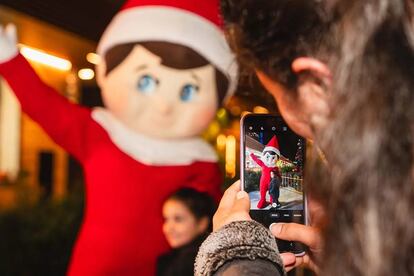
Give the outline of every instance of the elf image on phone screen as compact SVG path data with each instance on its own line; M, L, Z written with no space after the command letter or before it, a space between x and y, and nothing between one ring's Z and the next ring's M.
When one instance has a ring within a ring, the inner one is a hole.
M280 116L256 114L248 114L241 119L241 187L249 194L250 202L250 213L252 218L267 226L274 222L293 222L305 224L306 220L306 205L303 187L303 177L305 154L305 140L292 132ZM301 244L285 241L278 241L280 251L288 251L300 254L305 251Z

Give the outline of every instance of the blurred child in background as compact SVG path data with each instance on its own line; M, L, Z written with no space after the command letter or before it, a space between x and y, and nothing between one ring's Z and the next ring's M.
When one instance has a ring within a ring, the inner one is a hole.
M212 218L216 208L214 201L207 193L200 192L191 188L182 188L167 198L163 206L162 210L164 221L163 228L163 232L169 244L173 249L169 252L160 256L157 261L157 276L178 275L183 276L190 275L194 275L194 263L199 247L211 230L212 222Z

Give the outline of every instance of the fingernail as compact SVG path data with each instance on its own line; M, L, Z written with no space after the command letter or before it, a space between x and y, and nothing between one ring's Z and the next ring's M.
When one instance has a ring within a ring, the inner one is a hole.
M281 232L283 225L283 223L273 223L269 226L269 230L275 235L277 235Z
M245 197L246 196L246 192L243 191L239 191L236 196L237 199L241 199Z

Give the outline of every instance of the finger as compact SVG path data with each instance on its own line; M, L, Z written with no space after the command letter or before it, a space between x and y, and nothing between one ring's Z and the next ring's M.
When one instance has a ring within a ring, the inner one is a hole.
M304 265L304 256L299 256L298 258L297 256L295 262L294 267L299 267L303 265Z
M285 270L288 272L293 269L297 267L303 266L308 268L315 272L317 275L319 271L319 269L311 259L309 255L307 253L303 256L296 257L293 253L282 253L281 256Z
M13 44L17 44L17 30L15 25L13 24L8 24L5 29L5 34Z
M293 262L288 265L284 265L284 267L287 273L288 272L292 270L303 265L306 266L304 263L303 258L301 257L297 257L293 255L294 259ZM280 255L286 254L290 254L288 253L284 253ZM282 258L283 260L283 257Z
M251 218L249 214L250 204L249 198L247 193L243 191L239 191L236 196L233 206L228 210L227 211L223 211L223 213L226 213L225 216L224 224L226 224L237 221L247 221L251 220Z
M284 266L286 267L293 266L296 262L296 256L292 253L281 253L280 255L282 259L283 263Z
M301 266L304 265L302 257L295 257L295 258L292 264L286 265L284 267L286 271L287 272L291 271L291 270Z
M286 266L284 267L286 272L289 272L295 268L295 266L293 265L288 265L290 266Z
M240 181L237 181L229 187L225 192L221 200L219 205L218 210L223 209L230 209L233 205L234 201L236 197L237 192L241 191L240 190Z
M298 267L302 266L310 269L316 273L318 274L319 270L319 269L311 259L309 255L307 254L303 255L305 256L300 257L296 257L296 261L294 267Z
M246 212L248 215L250 207L250 203L248 194L244 191L240 191L236 194L236 198L232 207L232 212Z
M275 223L270 226L270 230L274 236L280 239L290 241L296 241L301 242L306 245L312 249L317 249L321 247L320 234L318 230L313 227L300 224L292 223Z
M240 184L240 180L238 180L230 186L230 187L226 190L230 192L234 192L236 193L241 190Z
M233 211L232 209L237 198L237 194L240 190L240 181L237 181L227 189L224 194L221 200L218 208L213 218L213 229L216 230L228 223L232 221L249 220L250 218L248 211L246 212ZM250 208L248 206L247 210Z
M3 33L4 27L1 23L0 25L0 35L4 34Z

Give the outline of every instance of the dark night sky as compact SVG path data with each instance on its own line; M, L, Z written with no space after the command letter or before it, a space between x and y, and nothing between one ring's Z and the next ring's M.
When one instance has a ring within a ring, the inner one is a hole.
M81 36L87 39L97 42L106 27L114 15L126 0L38 0L0 0L0 4L13 9L27 14Z

